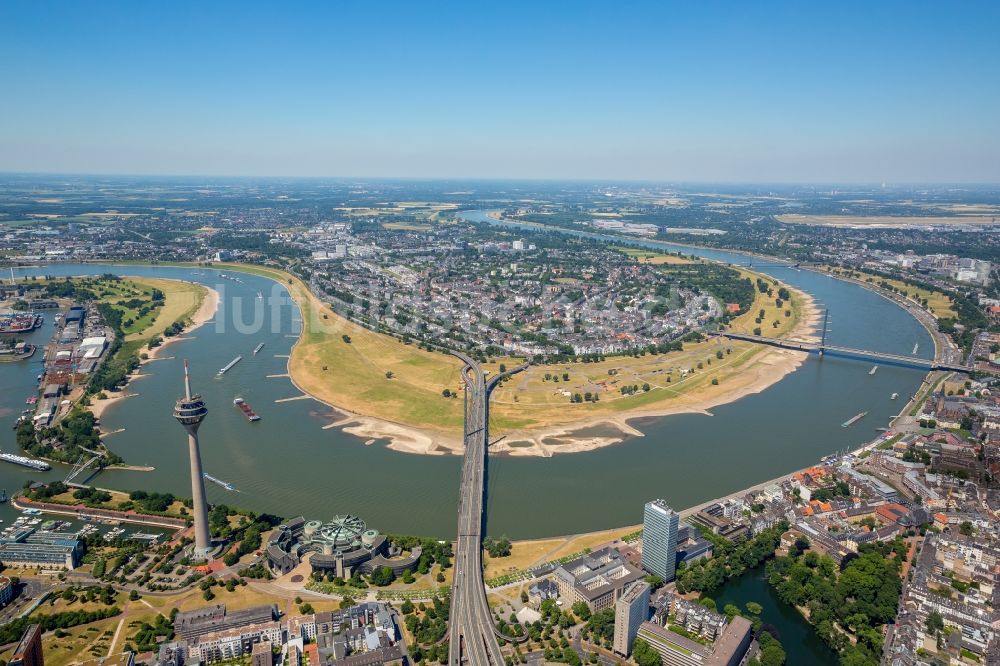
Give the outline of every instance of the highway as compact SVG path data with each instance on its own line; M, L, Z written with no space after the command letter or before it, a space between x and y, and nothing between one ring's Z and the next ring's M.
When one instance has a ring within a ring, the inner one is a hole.
M475 360L461 352L451 352L465 363L462 374L466 387L464 442L465 446L458 507L458 526L455 550L454 574L449 615L449 665L503 666L504 659L498 643L492 614L487 601L482 571L482 533L485 514L485 479L489 445L488 410L489 393L502 375L495 377L488 382L483 371Z

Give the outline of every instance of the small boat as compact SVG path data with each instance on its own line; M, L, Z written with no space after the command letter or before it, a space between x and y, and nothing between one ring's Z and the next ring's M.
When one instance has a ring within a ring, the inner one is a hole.
M213 476L207 473L203 473L204 478L222 487L228 491L234 491L236 490L235 486L231 483L224 481Z
M874 375L877 372L878 368L877 364L875 367L874 365L868 374L870 375Z
M255 347L253 351L253 355L255 355L264 347L265 343L262 342Z
M895 400L897 399L899 394L895 392L891 394L890 398L891 400Z
M915 343L915 344L912 350L912 354L916 354L918 351L919 347L919 343Z

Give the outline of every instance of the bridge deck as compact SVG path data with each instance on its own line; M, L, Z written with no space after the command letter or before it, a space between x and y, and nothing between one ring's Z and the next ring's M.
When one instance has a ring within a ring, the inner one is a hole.
M801 341L788 338L778 338L729 332L719 332L719 336L729 339L745 341L812 353L832 353L846 356L907 365L935 370L947 370L966 373L971 372L972 368L960 365L940 362L935 359L928 359L919 357L887 353L835 345Z

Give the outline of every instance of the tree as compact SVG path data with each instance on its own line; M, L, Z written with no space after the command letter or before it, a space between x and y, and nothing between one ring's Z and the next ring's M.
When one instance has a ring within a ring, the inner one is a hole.
M350 344L351 342L351 337L345 334L341 336L344 343Z
M760 662L761 666L782 666L785 662L786 654L779 642L775 641L770 643L762 649L760 656Z
M392 569L387 566L376 568L372 573L370 577L372 584L379 586L386 586L392 583L395 579L395 575Z
M664 584L662 577L654 574L650 574L645 577L645 582L649 584L653 592Z
M936 611L932 611L928 616L926 620L926 626L928 633L935 635L939 632L943 631L944 627L943 618L940 613Z
M577 601L572 606L572 611L581 621L585 622L589 620L592 614L588 605L582 601Z

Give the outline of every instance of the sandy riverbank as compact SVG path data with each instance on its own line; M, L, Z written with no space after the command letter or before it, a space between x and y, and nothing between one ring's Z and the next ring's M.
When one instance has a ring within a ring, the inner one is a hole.
M550 457L558 453L582 452L620 443L630 436L644 436L641 431L629 423L637 419L655 418L684 413L698 413L710 416L713 408L765 390L801 366L807 358L808 353L768 347L756 348L751 360L717 386L706 386L679 396L667 403L650 409L639 409L618 414L595 416L556 426L535 428L505 433L507 437L490 450L511 455ZM372 417L349 414L330 426L342 426L346 432L367 440L388 440L390 449L406 453L439 455L463 453L463 443L460 433L454 435L407 426ZM801 303L802 313L799 323L786 337L803 341L818 341L813 334L821 318L813 298L799 290L793 290ZM603 431L599 434L577 434L596 429Z
M151 362L163 357L163 351L170 345L180 341L188 339L185 335L214 319L220 304L220 295L218 291L205 285L201 285L206 291L199 308L189 317L191 323L183 329L183 334L163 339L160 345L152 349L145 347L139 353L147 353L147 358L140 361L140 368L128 378L128 382L119 392L109 393L107 398L102 400L92 397L89 409L96 418L100 419L106 410L118 402L139 394L131 390L133 381L143 378L142 367Z

